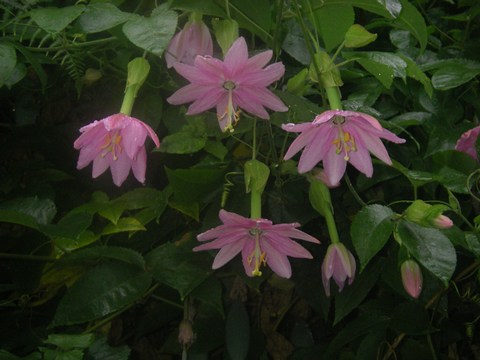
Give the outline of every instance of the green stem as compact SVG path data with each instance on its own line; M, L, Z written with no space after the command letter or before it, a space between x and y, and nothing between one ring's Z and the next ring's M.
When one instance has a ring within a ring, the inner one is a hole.
M136 90L134 86L129 86L131 87L127 87L126 92L123 99L122 105L120 111L120 113L130 116L131 114L135 99L136 94Z
M329 87L325 88L330 107L333 110L341 110L342 106L338 87L334 86L336 87Z
M252 186L251 193L251 218L254 219L260 219L261 217L261 193L256 190L255 190L254 186Z
M328 232L330 237L331 242L334 244L341 243L338 233L334 218L333 213L330 208L326 210L324 216L326 220Z

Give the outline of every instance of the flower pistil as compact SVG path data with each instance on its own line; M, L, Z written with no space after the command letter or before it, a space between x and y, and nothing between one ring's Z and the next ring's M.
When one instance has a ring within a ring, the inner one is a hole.
M232 132L234 131L233 126L235 126L239 119L240 110L235 111L235 107L233 104L233 91L236 87L236 85L232 80L228 80L223 83L223 88L228 91L228 100L226 108L224 113L220 115L217 114L218 122L225 122L225 125L223 131L227 131Z
M266 252L260 248L260 242L259 242L262 232L259 228L252 228L249 232L255 239L255 247L251 254L250 254L247 259L249 266L255 258L255 266L252 272L252 276L262 276L262 272L260 271L260 267L262 264L266 267Z
M111 137L110 132L106 134L104 143L100 148L101 150L105 150L107 151L101 153L101 157L105 157L111 151L113 160L117 160L118 158L117 154L120 154L123 150L122 146L121 145L122 137L119 133L119 131L115 131Z

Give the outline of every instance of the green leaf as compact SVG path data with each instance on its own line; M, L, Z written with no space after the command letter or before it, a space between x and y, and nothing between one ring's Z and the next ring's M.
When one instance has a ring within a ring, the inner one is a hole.
M360 273L364 270L369 261L382 249L387 242L393 230L393 218L395 214L389 207L378 205L367 205L354 217L350 231L353 245L360 261Z
M428 40L427 27L425 21L422 15L415 6L411 4L408 0L400 0L402 6L402 10L400 14L394 23L397 26L405 30L410 31L415 38L419 41L421 52L425 50Z
M134 250L122 247L112 246L105 246L94 246L78 250L67 255L62 258L57 262L58 266L74 265L79 264L97 264L100 260L111 259L127 264L135 266L139 269L145 269L145 260L141 254Z
M366 271L363 272L356 277L352 284L347 286L339 293L335 296L335 309L334 326L352 311L357 308L359 304L363 301L376 282L382 271L384 264L383 258L379 260L369 266Z
M247 358L250 342L250 327L248 314L243 303L236 301L231 305L228 313L225 326L226 326L226 347L229 355L232 360L243 360Z
M440 90L448 90L462 85L468 82L480 74L480 63L476 66L468 66L464 63L451 63L443 66L433 74L432 79L432 84L435 89Z
M301 64L306 66L310 64L311 58L301 29L297 21L293 19L289 19L284 22L283 26L287 29L287 33L283 41L282 45L282 49L296 60Z
M377 34L371 33L362 26L358 24L353 24L348 30L345 35L345 41L344 45L348 48L353 48L362 47L367 45L376 40Z
M200 201L206 197L211 195L215 190L220 190L223 183L224 170L220 169L201 169L197 168L187 169L179 169L173 170L166 168L166 172L169 182L173 189L175 198L174 200L179 202L190 203Z
M222 285L220 281L214 276L210 276L190 293L190 296L195 299L199 300L214 307L219 313L223 318L224 314L223 305L222 289Z
M212 19L212 24L217 42L220 46L224 55L225 55L231 46L234 41L239 37L239 30L238 23L234 20L228 19L222 20L224 19Z
M198 121L191 124L184 125L179 132L167 136L163 138L159 151L174 154L188 154L198 152L205 147L207 140L207 134L204 122Z
M89 347L93 342L96 337L92 334L82 334L78 335L68 334L50 334L45 342L46 343L55 345L63 350L69 350L74 348L78 348L83 349Z
M129 20L124 24L122 29L125 35L131 42L137 46L158 56L162 56L163 52L167 46L176 29L177 21L177 14L173 11L167 10L166 6L160 6L154 9L150 17L139 16L133 19Z
M135 266L128 265L122 262L111 261L113 262L103 263L93 268L78 280L72 287L68 289L65 295L60 301L53 322L53 326L71 325L99 319L113 312L121 309L131 304L141 298L148 289L151 283L151 274L140 270Z
M191 203L193 202L186 202L170 201L169 200L168 205L172 208L187 216L191 217L193 219L198 222L200 221L199 214L200 216L200 210L199 203L197 202Z
M447 150L445 151L437 152L432 157L435 167L433 171L433 178L452 192L462 193L466 194L470 192L467 188L467 182L468 176L478 168L478 163L472 158L465 153L453 150Z
M107 30L125 22L133 16L129 13L125 13L118 9L115 5L108 3L94 3L88 5L79 19L79 23L82 29L87 33L95 33Z
M226 18L226 13L216 2L212 1L185 0L172 0L170 3L170 7L173 9L177 9L179 10L193 12L197 12L205 15L209 15L222 18Z
M120 218L116 224L109 224L105 226L101 233L103 235L115 234L115 233L135 231L145 231L146 229L140 221L135 218L131 217L123 217L125 218Z
M397 230L403 245L407 248L410 254L421 264L439 279L443 281L446 285L450 279L456 267L456 255L455 250L450 241L440 230L432 228L426 228L411 222L403 220L399 222Z
M262 194L268 180L270 174L270 170L267 165L257 160L250 160L245 163L244 168L244 175L245 179L246 191L248 193L252 191L252 189Z
M376 0L381 4L382 4L392 17L396 18L401 12L402 10L402 5L400 1L398 0Z
M61 8L41 8L35 9L30 12L31 18L44 30L49 33L55 34L63 30L78 17L80 16L85 9L85 5L75 5Z
M5 210L0 209L0 222L6 222L24 226L37 230L39 230L39 226L35 218L31 216L17 211Z
M166 243L149 252L146 256L147 267L151 269L154 277L158 281L175 289L179 292L182 299L203 282L207 279L212 272L211 267L211 257L205 253L194 253L191 249L171 243Z
M398 55L405 61L407 65L406 72L407 76L416 80L420 82L424 87L425 92L427 93L430 98L433 96L433 91L432 82L414 61L408 57L401 54Z
M0 88L4 85L10 77L15 68L17 61L15 49L14 47L8 44L0 44Z
M19 198L1 203L0 206L0 210L7 211L10 215L14 215L15 212L30 216L39 224L44 225L50 223L56 214L56 207L52 200L48 199L41 199L37 197L29 197L27 198ZM31 221L21 215L20 221L27 221L31 226ZM7 212L5 215L8 216Z
M220 160L224 160L225 157L228 153L228 149L219 141L214 141L210 140L206 142L204 149L205 151L214 156Z
M270 31L272 27L272 3L268 0L230 0L229 3L230 11L233 18L238 21L240 27L248 30L257 35L262 39L266 41L271 39Z
M21 53L30 64L37 75L40 82L44 91L47 83L47 75L45 71L37 58L37 56L33 54L23 46L20 44L14 43L15 48ZM0 87L2 83L2 78L0 74ZM0 64L4 64L4 61L0 60ZM1 69L1 65L0 68Z
M325 44L325 48L327 52L331 52L336 47L342 43L349 28L353 25L355 14L351 5L334 4L334 3L325 2L325 5L315 10L314 15L316 19L315 24ZM335 28L335 32L331 30Z

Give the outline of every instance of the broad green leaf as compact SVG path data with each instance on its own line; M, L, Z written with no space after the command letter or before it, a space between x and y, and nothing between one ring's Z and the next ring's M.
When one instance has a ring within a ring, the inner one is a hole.
M228 19L222 20L224 19L212 19L212 24L217 42L220 46L224 55L225 55L231 46L234 41L239 37L239 30L238 23L234 20Z
M96 337L92 334L82 334L78 335L70 334L50 334L45 342L46 343L51 344L56 346L63 350L67 350L75 348L79 348L81 349L89 347L93 342Z
M53 236L75 239L83 232L89 227L93 219L92 214L85 212L70 212L61 219L60 219L58 223L54 225L53 224L43 227L43 231L50 236L55 237Z
M428 38L427 27L424 19L422 15L415 6L411 4L408 0L400 0L402 6L402 10L400 14L395 21L394 24L402 29L410 31L419 42L421 51L422 53L425 49L427 44Z
M224 160L225 156L228 154L228 150L220 141L208 140L205 145L204 150L210 154L214 156L220 160Z
M393 83L394 73L393 69L381 63L367 59L357 59L357 62L382 83L385 87L385 88L389 89Z
M84 355L83 350L77 349L70 350L66 351L59 349L53 349L41 347L39 348L43 353L43 360L82 360L84 359Z
M149 252L146 256L147 265L152 271L154 278L158 281L175 289L179 292L182 299L203 282L207 279L212 272L211 267L211 257L205 253L195 253L189 248L171 243L166 243Z
M30 216L39 224L45 225L51 222L56 214L56 207L52 200L47 198L43 199L36 197L30 197L26 198L19 198L0 203L0 211L7 211L10 215L14 215L15 212ZM27 218L21 217L20 221L26 221L32 223Z
M131 350L127 345L117 346L113 347L108 344L106 337L101 337L94 342L87 350L88 359L97 360L128 360Z
M432 82L414 61L406 56L400 54L399 56L405 61L407 65L406 72L407 76L416 80L420 82L424 87L425 92L427 93L429 97L432 97L433 91Z
M241 28L247 29L258 36L265 41L267 41L271 39L270 31L272 27L272 2L268 0L230 0L229 3L230 11L233 19L237 20Z
M31 18L44 30L49 33L55 34L63 30L78 17L80 16L85 9L85 5L75 5L61 8L41 8L35 9L30 12Z
M0 222L6 222L24 226L37 230L39 230L39 226L36 220L33 216L29 215L16 211L8 210L4 210L0 209Z
M433 74L432 79L432 84L435 89L440 90L448 90L462 85L468 82L480 74L480 62L477 67L473 67L467 66L463 63L453 63L442 67Z
M0 359L5 360L41 360L42 356L40 352L38 352L32 353L25 357L21 357L21 358L10 353L5 350L1 349L0 350Z
M451 277L456 267L456 255L455 250L450 241L440 230L432 228L427 228L408 221L400 221L397 228L398 234L403 244L417 261L443 282L447 284Z
M357 7L376 14L390 19L394 18L392 16L386 8L384 4L377 0L325 0L323 1L318 1L312 5L313 11L323 6L326 1L330 2L334 2L336 4L353 5L351 6Z
M130 41L137 46L158 56L162 56L163 52L167 46L175 31L177 23L177 14L173 11L166 9L166 6L161 6L154 9L150 17L139 16L129 20L123 25L123 32Z
M115 234L115 233L135 231L145 231L146 229L140 221L135 218L131 217L124 217L120 218L116 224L109 224L105 226L101 233L103 235Z
M172 208L187 216L191 217L193 219L198 222L200 221L200 207L198 202L180 202L172 200L168 202L168 205Z
M444 151L438 152L431 156L435 166L433 170L433 178L451 191L454 192L467 194L469 191L467 188L467 182L468 176L478 168L478 163L472 158L465 153L453 150L448 150Z
M338 5L327 1L324 6L317 8L314 12L315 20L315 24L324 42L326 51L331 52L336 47L342 43L349 28L353 25L355 16L352 5ZM335 28L335 32L331 30Z
M101 260L113 259L123 263L136 266L139 269L145 269L145 260L141 254L134 250L122 247L112 246L94 246L78 250L67 255L60 259L57 263L60 266L81 264L80 265L97 263Z
M141 298L148 289L151 283L151 274L140 270L135 266L128 265L122 262L111 261L113 262L103 263L93 268L78 280L72 287L68 289L65 295L60 301L53 322L53 326L71 325L99 319L113 312L121 309L131 304Z
M204 123L199 121L192 124L188 124L182 127L180 131L167 136L163 138L161 145L158 151L174 154L188 154L198 152L205 147L207 140L207 135Z
M46 86L47 82L47 75L40 62L37 55L35 55L20 44L16 43L14 45L17 50L22 54L31 66L37 75L43 90ZM2 78L0 74L0 87L2 83ZM0 60L0 64L4 64L4 60ZM54 169L49 169L52 170ZM1 65L0 68L1 69Z
M393 218L395 214L389 207L378 205L369 205L365 207L354 217L350 231L353 245L360 261L360 273L364 270L369 261L382 249L387 242L393 230Z
M262 193L265 187L268 180L270 174L270 170L267 165L257 160L250 160L245 163L244 168L244 175L245 179L246 191L248 193L252 191L252 188L258 192Z
M223 179L224 171L221 169L201 169L197 168L187 169L179 169L173 170L166 168L166 172L169 182L173 189L175 198L174 200L180 202L189 203L200 201L217 190L221 190L221 186L223 185Z
M250 342L250 332L249 317L244 305L240 301L235 301L231 305L227 315L225 327L226 325L226 347L229 355L232 360L243 360L247 358Z
M17 63L15 67L8 78L5 80L3 84L9 89L14 85L22 80L27 74L27 70L26 66L22 63ZM0 85L2 85L1 81Z
M112 28L127 21L132 15L121 11L114 5L110 3L96 3L88 5L83 13L79 18L79 23L82 29L87 33L95 33L107 30Z
M345 41L344 45L348 48L353 48L362 47L367 45L376 40L377 34L371 33L362 26L358 24L353 24L348 30L345 35Z
M384 261L382 258L369 266L366 270L357 276L351 285L346 285L342 291L335 296L335 309L334 326L352 311L357 308L364 299L375 284L382 271Z
M306 66L311 63L311 58L302 32L298 22L293 19L290 19L285 21L283 25L287 28L287 33L283 41L282 45L282 49L296 60L301 64Z

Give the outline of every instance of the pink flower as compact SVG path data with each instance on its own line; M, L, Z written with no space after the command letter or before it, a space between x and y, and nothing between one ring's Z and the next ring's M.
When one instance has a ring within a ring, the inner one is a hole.
M237 108L240 108L251 114L263 119L270 119L265 107L275 111L287 111L288 109L279 98L266 88L268 86L282 77L285 71L284 66L280 61L263 68L270 60L272 56L272 50L262 52L248 59L248 49L244 38L240 37L232 45L225 56L224 61L206 56L196 56L193 66L176 62L173 66L178 73L191 82L177 91L166 100L171 104L178 105L192 102L187 111L187 115L199 114L213 107L217 108L217 117L222 131L228 130L233 131L233 126L239 119Z
M438 215L432 222L434 226L435 227L439 229L447 229L452 227L453 225L453 221L448 217L444 215Z
M353 256L342 243L335 243L337 244L332 244L328 247L326 255L322 264L322 279L325 291L327 296L330 296L330 279L333 277L340 291L342 291L347 277L349 286L354 281L356 266L355 260Z
M97 121L85 126L80 129L81 135L74 143L75 149L80 149L80 155L77 164L77 169L81 169L85 167L93 160L92 177L95 178L102 174L109 166L111 171L114 183L119 187L124 182L128 175L131 168L136 179L142 183L145 181L146 163L146 152L144 144L147 136L150 136L158 148L160 145L159 139L153 130L147 125L138 119L119 113L110 116L102 120Z
M402 282L405 290L409 295L415 299L419 297L422 290L423 279L421 270L417 262L413 260L407 260L401 264L401 272Z
M478 137L480 133L480 126L478 126L469 130L462 134L455 147L455 150L463 152L469 155L476 160L479 161L479 160L476 148L476 144Z
M198 235L197 240L202 241L214 240L208 243L195 247L193 251L220 249L215 258L211 268L216 269L224 265L240 252L242 253L242 258L245 271L248 276L261 276L260 266L268 264L273 271L282 278L291 278L291 267L287 256L312 259L312 255L304 248L290 238L294 238L316 243L320 243L317 239L297 229L300 225L296 223L273 225L271 221L266 219L251 219L220 209L219 217L223 224Z
M165 58L168 68L170 68L177 62L193 65L196 55L208 56L212 56L213 52L213 44L209 29L202 20L190 20L185 25L183 29L172 38L165 52Z
M360 112L337 110L330 110L316 116L312 123L288 124L281 125L283 129L289 132L297 132L301 133L292 143L285 156L285 160L292 158L299 151L304 148L298 164L298 173L304 173L311 170L316 164L322 161L325 174L329 184L337 184L343 176L348 162L369 178L373 173L373 167L369 152L373 153L378 158L388 164L393 164L383 144L380 139L383 138L396 143L404 143L405 141L389 131L383 128L377 120L371 116Z

